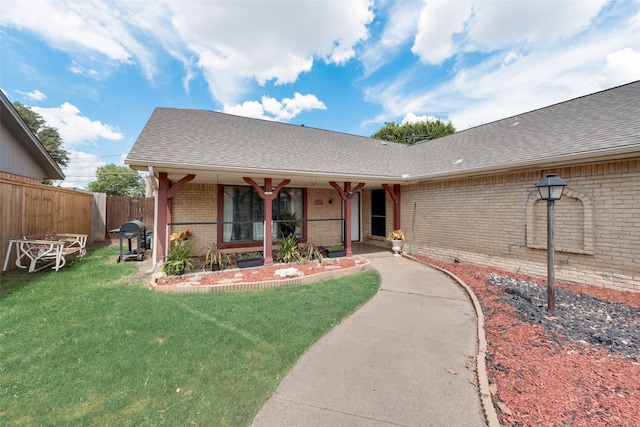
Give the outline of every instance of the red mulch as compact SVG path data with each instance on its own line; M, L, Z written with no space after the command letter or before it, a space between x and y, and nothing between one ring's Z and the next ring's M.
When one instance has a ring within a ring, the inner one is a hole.
M468 284L482 303L485 317L485 330L490 358L487 362L487 371L491 384L498 389L493 396L501 425L510 426L640 426L640 363L636 360L626 360L622 357L584 345L563 340L561 336L545 329L520 321L512 306L498 301L502 291L498 286L489 285L486 280L490 272L519 278L546 285L546 281L490 268L484 268L460 263L449 264L419 256L415 257L452 272ZM618 291L586 286L580 286L558 283L557 285L573 292L640 307L640 293Z
M363 263L362 259L354 258L331 258L325 260L320 264L313 262L309 262L301 264L277 264L272 266L246 269L232 269L215 272L208 272L196 275L174 276L170 276L163 278L157 280L157 285L174 285L188 281L192 286L224 284L242 282L260 282L281 279L281 277L275 275L276 270L294 268L306 276L353 267Z

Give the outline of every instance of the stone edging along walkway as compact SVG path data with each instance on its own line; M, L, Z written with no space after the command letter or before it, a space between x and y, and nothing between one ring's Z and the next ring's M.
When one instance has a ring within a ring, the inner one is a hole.
M267 281L247 282L207 285L192 285L187 279L185 282L175 285L158 285L156 281L156 274L152 275L150 283L150 288L158 292L173 293L199 293L229 291L251 290L308 284L329 279L337 278L368 270L371 266L369 260L359 257L361 264L351 267L292 278L280 278Z
M478 347L476 357L476 376L477 374L481 403L484 411L486 422L489 427L499 427L500 425L495 408L492 401L489 385L486 366L486 359L487 345L484 324L484 315L480 304L476 296L470 287L461 279L454 274L446 270L439 267L417 259L404 253L403 257L428 266L444 273L458 283L468 295L472 302L477 318Z

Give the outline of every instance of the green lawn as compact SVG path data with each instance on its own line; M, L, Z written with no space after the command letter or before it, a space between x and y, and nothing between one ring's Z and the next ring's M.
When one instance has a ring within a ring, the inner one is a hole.
M0 277L0 425L154 425L247 426L301 355L333 326L376 293L380 283L379 275L373 271L310 285L244 292L193 294L162 294L148 290L143 283L127 284L120 279L137 273L140 265L135 262L114 263L118 248L113 246L91 250L83 260L72 261L59 272L45 271L29 275L21 271Z

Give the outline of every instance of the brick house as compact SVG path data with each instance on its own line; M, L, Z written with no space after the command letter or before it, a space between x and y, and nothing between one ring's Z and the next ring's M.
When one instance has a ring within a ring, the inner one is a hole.
M465 130L449 136L412 145L400 145L347 134L208 111L156 108L124 162L134 169L151 173L157 187L156 261L161 261L166 253L168 233L181 228L191 228L199 242L215 242L233 251L264 249L265 262L271 262L271 243L278 235L278 220L286 213L296 213L303 220L295 231L299 239L325 246L344 241L350 255L352 242L386 245L385 237L392 229L403 228L407 237L404 249L440 259L464 261L542 276L546 275L546 203L540 199L535 185L545 174L554 173L568 182L563 197L556 205L556 279L640 291L640 85L639 81Z

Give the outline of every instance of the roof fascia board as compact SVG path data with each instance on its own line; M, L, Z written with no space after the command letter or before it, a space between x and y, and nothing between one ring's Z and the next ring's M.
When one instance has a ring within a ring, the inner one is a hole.
M125 160L125 164L135 170L147 172L151 166L156 172L163 171L174 173L190 173L199 171L208 172L217 172L231 174L240 174L255 176L290 177L302 177L306 178L313 177L325 180L352 181L373 180L377 181L382 180L400 183L404 179L400 176L366 175L359 175L313 172L297 171L274 169L257 169L226 167L212 167L200 165L179 165L171 163L163 163L145 162Z

